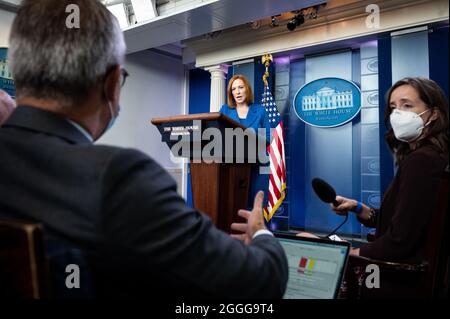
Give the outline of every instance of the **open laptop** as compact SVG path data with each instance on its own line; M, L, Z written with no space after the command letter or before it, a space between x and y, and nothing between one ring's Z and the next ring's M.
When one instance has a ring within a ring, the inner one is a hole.
M333 299L337 298L344 274L350 250L350 243L344 242L332 241L328 239L319 239L299 237L292 235L276 233L275 235L284 249L288 260L289 272L289 278L285 294L283 299Z

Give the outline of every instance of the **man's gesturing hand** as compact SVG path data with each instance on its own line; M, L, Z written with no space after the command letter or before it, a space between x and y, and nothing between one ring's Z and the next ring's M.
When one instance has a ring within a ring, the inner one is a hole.
M232 234L231 236L240 240L243 240L246 244L250 244L252 240L253 236L257 231L262 229L266 229L264 222L263 211L263 206L264 192L260 190L255 196L253 208L251 212L247 210L239 210L237 214L247 220L247 223L234 223L231 225L231 229L237 231L243 232L243 234Z

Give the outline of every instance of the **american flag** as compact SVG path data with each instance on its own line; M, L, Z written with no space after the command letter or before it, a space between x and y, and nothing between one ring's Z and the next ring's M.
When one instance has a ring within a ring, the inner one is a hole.
M266 85L264 89L262 100L262 104L265 108L272 131L273 138L267 150L269 155L270 165L270 171L268 193L268 202L267 207L264 208L264 215L266 220L269 221L273 216L285 198L286 180L286 170L285 157L284 142L283 123L279 112L274 101L268 85Z

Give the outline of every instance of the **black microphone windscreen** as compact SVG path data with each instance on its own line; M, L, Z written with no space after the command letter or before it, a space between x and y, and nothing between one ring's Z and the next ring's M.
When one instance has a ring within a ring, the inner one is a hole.
M328 183L323 180L319 178L314 178L312 181L312 186L315 192L319 198L323 201L327 203L335 203L336 205L335 197L336 199L336 193L334 189Z

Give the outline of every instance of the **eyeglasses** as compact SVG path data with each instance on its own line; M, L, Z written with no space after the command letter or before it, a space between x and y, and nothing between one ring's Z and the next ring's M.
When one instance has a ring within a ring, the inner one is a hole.
M129 73L123 68L122 67L120 71L121 73L121 79L120 83L121 87L123 87L126 81L126 79L129 75Z
M129 73L123 68L121 68L120 71L120 86L123 87L126 81L126 79L129 75ZM110 67L104 76L103 80L104 82L109 75L116 67L117 66L113 66L111 67Z

